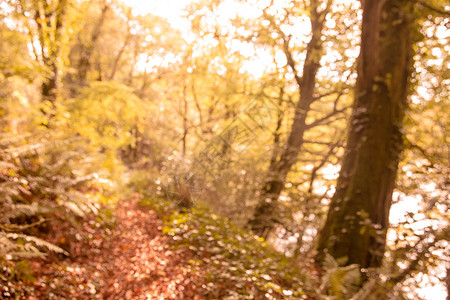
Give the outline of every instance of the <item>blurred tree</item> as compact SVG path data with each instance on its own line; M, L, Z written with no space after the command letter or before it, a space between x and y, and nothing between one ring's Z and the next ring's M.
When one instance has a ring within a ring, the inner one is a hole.
M304 141L304 132L314 124L307 124L307 116L310 111L312 103L318 100L315 95L316 78L323 52L322 43L322 32L326 18L331 8L332 1L311 1L309 9L311 32L311 38L305 50L305 60L303 66L302 75L299 75L298 66L291 49L291 36L284 33L271 15L264 11L264 16L276 30L277 34L281 36L281 40L287 64L292 71L299 93L299 99L296 105L294 119L289 132L289 137L283 146L276 145L268 168L266 181L264 184L260 200L256 207L253 217L249 220L248 225L257 235L267 237L269 233L277 222L278 199L285 184L286 177L292 166L296 163ZM278 144L278 141L276 137L274 142ZM321 123L317 119L316 123Z
M45 75L41 87L41 91L43 104L42 109L45 113L55 108L55 104L60 86L65 53L64 48L68 34L66 23L69 18L68 13L70 5L70 0L59 0L45 1L41 0L25 1L20 0L16 1L11 0L6 2L14 9L14 14L15 26L21 26L27 33L29 37L29 44L32 48L34 58L38 63L44 67Z
M346 149L335 193L331 201L325 225L320 234L318 248L320 261L324 258L325 253L329 253L344 265L357 264L363 268L380 266L384 254L389 213L399 160L403 149L402 132L403 119L407 105L408 88L412 67L413 43L416 30L416 17L413 3L406 1L375 1L367 0L362 2L363 14L361 50L358 65L358 80L354 91L355 98Z
M77 72L69 72L67 80L72 96L76 96L76 91L88 84L87 80L87 76L93 62L94 56L94 51L98 46L98 42L101 36L104 23L109 11L111 10L111 2L103 1L100 3L91 1L79 4L79 14L82 14L78 18L86 22L81 30L79 30L76 36L77 42L71 45L69 56L70 64ZM91 16L91 10L95 10L95 14L97 14L96 7L97 9L100 4L100 11L99 15ZM91 19L97 20L91 25L87 21ZM83 11L85 15L83 17Z
M447 19L450 14L438 7L446 3L435 1L431 7L418 4L420 11L420 39L415 45L413 88L411 99L405 120L406 137L404 156L400 166L393 206L394 213L391 222L391 228L388 233L388 246L384 261L390 278L388 286L392 288L391 293L408 293L420 298L414 288L422 285L420 277L426 277L429 281L426 286L435 286L441 289L445 284L445 266L449 260L448 254L449 202L450 197L449 190L449 137L448 132L450 108L448 101L450 88L449 71L446 66L449 62L449 55L442 55L450 48L441 33L446 31ZM398 207L406 207L406 211L399 215Z

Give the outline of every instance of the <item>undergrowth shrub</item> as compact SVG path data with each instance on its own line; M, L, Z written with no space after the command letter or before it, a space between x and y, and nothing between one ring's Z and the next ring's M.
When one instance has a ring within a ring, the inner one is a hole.
M96 226L109 225L113 220L113 216L108 214L107 210L102 209L102 204L108 201L106 188L98 180L98 176L89 166L89 160L80 142L56 136L47 131L14 136L6 132L0 135L0 212L0 269L0 291L7 293L8 297L21 297L15 293L10 281L29 281L33 279L33 275L28 263L30 258L46 258L50 252L55 253L61 258L72 255L70 246L72 234L83 219L89 216L96 216Z
M171 237L175 247L189 248L196 258L188 261L190 272L198 273L205 272L206 283L203 287L207 296L216 299L257 299L261 298L270 299L307 299L304 291L309 289L307 276L300 271L298 266L294 264L292 259L281 254L272 249L261 239L231 223L228 219L213 214L206 208L198 205L189 210L176 210L174 202L158 198L146 197L141 201L142 205L149 206L163 216L164 224L163 233Z

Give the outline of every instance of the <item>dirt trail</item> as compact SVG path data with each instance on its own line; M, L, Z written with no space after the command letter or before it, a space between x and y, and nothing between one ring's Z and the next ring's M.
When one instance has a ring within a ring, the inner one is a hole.
M84 249L80 249L77 257L71 260L67 259L58 264L36 264L33 268L40 274L35 284L36 290L35 296L30 299L199 299L204 299L200 294L202 282L201 278L195 278L189 273L187 263L192 255L188 249L173 250L169 245L169 241L167 236L162 235L161 230L162 223L154 212L138 206L137 199L124 201L119 204L117 210L117 223L111 235L106 237L102 230L92 232L92 242Z

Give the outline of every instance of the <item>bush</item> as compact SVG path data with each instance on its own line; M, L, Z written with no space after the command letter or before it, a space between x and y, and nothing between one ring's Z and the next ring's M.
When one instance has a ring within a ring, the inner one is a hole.
M190 260L190 272L205 272L207 282L203 287L208 297L226 299L257 299L262 296L271 299L298 299L307 298L303 289L307 280L306 276L299 271L299 267L294 264L293 260L273 250L261 239L232 224L229 220L213 214L206 208L199 205L189 210L176 211L170 201L147 197L140 202L144 205L149 206L165 216L164 221L163 233L171 237L175 247L188 248L194 253L196 259Z

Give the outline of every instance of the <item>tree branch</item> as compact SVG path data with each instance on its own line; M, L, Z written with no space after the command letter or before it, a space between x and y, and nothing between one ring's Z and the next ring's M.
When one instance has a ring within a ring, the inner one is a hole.
M429 4L424 0L409 0L412 2L417 3L421 5L431 11L447 17L450 16L450 11L447 11L440 8L438 8L430 4Z
M283 51L286 57L288 66L290 67L294 75L295 80L298 86L301 87L301 78L298 74L296 67L296 63L291 52L289 47L290 43L290 40L291 36L286 36L285 34L274 21L272 17L271 16L267 14L266 10L264 9L263 11L263 15L270 23L281 37L283 44Z
M334 102L333 109L333 111L329 114L322 118L318 119L311 123L306 125L308 129L321 125L323 125L323 123L332 117L340 113L342 113L346 110L350 108L352 106L347 106L341 109L337 109L338 103L340 99L343 94L343 91L341 91L336 98Z
M336 142L331 146L329 150L317 166L314 167L311 173L311 177L310 178L308 191L311 195L313 188L313 184L317 176L317 172L322 168L329 159L331 155L333 155L335 152L335 148L339 146L341 143L341 138L339 138L337 142Z

